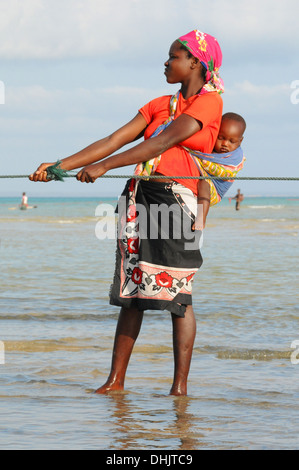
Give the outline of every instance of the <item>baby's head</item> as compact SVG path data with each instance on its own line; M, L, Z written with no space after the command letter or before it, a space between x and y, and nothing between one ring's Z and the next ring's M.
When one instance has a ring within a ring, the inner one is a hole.
M224 153L231 152L240 146L243 139L243 135L245 131L246 127L246 123L244 119L238 114L230 112L223 115L219 132L214 148L214 152L219 153Z

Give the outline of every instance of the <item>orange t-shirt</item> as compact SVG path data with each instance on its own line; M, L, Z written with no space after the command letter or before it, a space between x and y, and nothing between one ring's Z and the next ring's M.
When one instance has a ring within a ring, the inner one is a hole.
M182 146L207 153L212 153L219 130L221 121L223 104L222 99L217 92L209 92L203 95L195 95L186 100L183 97L181 92L178 100L175 118L184 113L191 116L202 123L202 129L183 142L169 149L162 154L160 162L156 170L157 172L166 176L197 176L199 172L197 167L188 153ZM148 139L158 127L168 119L170 112L170 95L157 98L151 101L139 110L145 119L148 125L145 131L144 138ZM197 184L198 180L178 179L177 181L190 189L197 195Z

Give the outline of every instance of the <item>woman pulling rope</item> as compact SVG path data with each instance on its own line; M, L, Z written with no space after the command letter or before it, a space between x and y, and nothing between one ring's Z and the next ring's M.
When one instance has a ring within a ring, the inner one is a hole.
M172 315L174 355L174 378L170 393L174 395L187 395L187 382L196 331L196 326L192 303L192 285L194 276L202 263L199 245L200 232L193 232L192 227L197 211L197 179L164 179L165 175L190 176L199 175L198 166L190 154L192 150L207 153L212 153L221 121L223 83L219 76L222 57L220 46L215 38L198 30L194 30L173 42L169 51L169 57L165 63L165 74L167 83L181 83L180 92L173 97L169 95L157 98L142 107L132 120L109 136L100 140L79 152L62 160L60 166L65 171L85 167L76 175L80 182L92 183L111 169L137 163L136 174L153 173L162 179L137 180L132 179L128 181L119 204L119 232L114 280L110 294L110 303L121 307L116 333L110 374L105 384L98 389L97 393L123 390L126 371L134 344L139 333L145 310L169 311ZM162 205L173 210L169 217L169 236L164 236L163 222L152 209ZM54 163L43 164L29 177L33 181L47 181L47 168ZM143 134L145 140L126 151L111 155ZM139 216L137 208L146 209Z

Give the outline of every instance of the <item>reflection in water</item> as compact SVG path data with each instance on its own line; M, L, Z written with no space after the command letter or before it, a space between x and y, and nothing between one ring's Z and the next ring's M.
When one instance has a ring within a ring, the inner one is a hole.
M134 406L128 398L126 393L112 393L106 397L110 403L109 409L111 413L110 423L115 425L115 429L113 431L114 442L111 446L111 449L125 450L129 449L136 448L136 434L142 430L134 418L134 413L136 410Z
M198 419L191 413L188 413L188 409L190 405L191 400L187 397L181 397L173 400L173 404L175 415L175 419L174 424L177 435L180 441L179 450L195 450L202 446L198 438L205 436L197 432L196 431L196 423Z
M112 431L113 437L113 442L111 449L125 450L132 449L163 449L195 450L202 447L203 443L199 440L205 436L197 431L198 418L188 411L191 401L188 397L158 397L156 394L151 401L152 409L145 409L140 405L148 403L148 396L143 402L138 395L137 406L134 399L134 395L126 393L115 393L106 397L110 423L114 427ZM171 411L168 406L163 407L164 399L173 400L173 408Z

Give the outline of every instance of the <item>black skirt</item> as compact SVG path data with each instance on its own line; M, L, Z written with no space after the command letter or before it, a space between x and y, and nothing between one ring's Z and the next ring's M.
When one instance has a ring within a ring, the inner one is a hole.
M136 308L141 311L148 310L166 310L179 316L184 317L186 306L192 304L192 287L194 275L202 264L202 258L199 247L201 232L192 230L196 209L196 198L190 190L175 182L167 183L132 179L128 181L118 203L118 233L115 271L113 283L110 290L110 304L130 308Z

